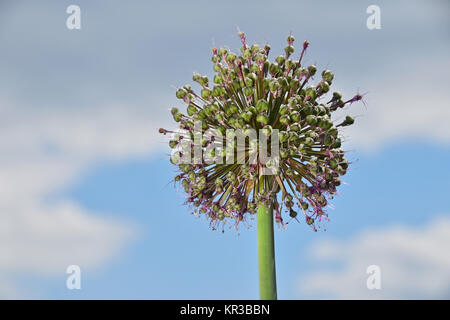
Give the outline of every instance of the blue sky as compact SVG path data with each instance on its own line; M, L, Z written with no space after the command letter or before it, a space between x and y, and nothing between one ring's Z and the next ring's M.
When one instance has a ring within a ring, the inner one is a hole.
M314 232L303 223L290 223L287 230L275 231L279 298L450 298L450 206L446 201L448 191L450 146L448 77L450 45L447 1L437 1L431 5L413 1L380 1L382 30L366 29L368 1L349 1L339 5L329 1L235 2L164 3L137 1L127 4L117 1L77 1L82 13L82 29L70 31L65 27L66 9L72 1L12 2L1 3L0 104L0 226L0 298L77 298L196 299L258 299L255 227L241 226L239 230L211 231L206 220L191 216L180 192L169 183L175 169L169 164L165 139L157 134L157 127L172 127L168 108L177 104L172 85L190 84L193 71L211 75L210 50L214 44L239 49L236 26L245 31L250 42L271 43L274 53L282 50L286 36L291 30L298 40L308 39L311 45L305 60L336 72L335 88L349 96L358 90L366 93L366 106L353 104L346 112L356 115L356 126L345 132L345 146L353 162L336 199L325 231ZM383 290L365 289L366 267L371 264L381 265ZM78 264L82 270L82 290L68 290L65 286L67 265Z

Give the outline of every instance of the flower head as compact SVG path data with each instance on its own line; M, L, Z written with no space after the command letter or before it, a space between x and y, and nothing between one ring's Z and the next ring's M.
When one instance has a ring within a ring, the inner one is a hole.
M338 91L328 94L335 75L329 70L323 70L315 84L310 84L317 73L316 65L303 65L302 60L309 43L305 40L298 59L294 58L294 37L289 34L283 56L279 55L273 62L269 61L270 46L248 45L244 32L238 32L242 44L239 55L224 48L212 48L212 59L215 75L212 82L205 76L195 73L192 79L200 85L200 92L195 92L189 84L176 90L176 96L187 104L186 114L175 108L170 109L174 120L179 123L180 130L176 132L160 129L161 134L173 133L169 145L173 149L171 161L180 171L173 180L180 183L187 195L187 203L192 204L195 212L207 216L214 227L232 219L237 224L256 212L260 204L273 205L276 223L285 224L284 212L291 219L297 219L298 212L303 213L305 222L316 230L315 222L328 216L324 209L341 183L340 177L346 173L349 164L341 147L340 128L354 123L354 119L348 115L342 122L335 124L331 119L331 113L363 98L359 94L345 101ZM276 146L267 153L267 145Z

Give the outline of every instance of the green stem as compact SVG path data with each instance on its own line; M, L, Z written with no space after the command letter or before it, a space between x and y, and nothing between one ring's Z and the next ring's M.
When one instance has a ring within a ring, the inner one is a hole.
M260 297L261 300L277 300L276 279L275 260L274 241L273 206L268 207L261 203L257 212L257 231L258 261L259 275Z

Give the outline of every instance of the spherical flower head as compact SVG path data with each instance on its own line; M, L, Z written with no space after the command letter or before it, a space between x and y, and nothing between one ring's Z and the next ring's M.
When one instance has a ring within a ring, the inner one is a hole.
M329 94L334 75L331 70L323 70L315 84L310 84L317 73L316 65L303 65L302 61L310 42L304 41L298 58L294 58L294 37L289 34L284 52L271 62L269 58L270 46L248 45L245 34L239 31L241 43L240 53L235 53L223 48L213 48L211 58L215 74L212 80L197 73L192 76L201 89L195 92L189 84L177 89L176 97L186 103L186 113L182 113L178 108L171 108L172 117L180 126L177 132L161 129L160 134L172 133L169 145L173 150L170 160L180 170L173 180L180 184L187 196L186 202L193 207L193 212L207 216L213 228L231 221L237 225L255 213L261 204L273 206L275 213L275 221L284 226L286 218L298 220L298 212L303 214L305 223L316 230L316 222L327 218L325 208L341 183L341 178L347 171L349 163L341 146L340 132L342 128L353 124L355 120L349 116L336 125L332 120L331 113L363 98L359 94L345 101L337 90Z

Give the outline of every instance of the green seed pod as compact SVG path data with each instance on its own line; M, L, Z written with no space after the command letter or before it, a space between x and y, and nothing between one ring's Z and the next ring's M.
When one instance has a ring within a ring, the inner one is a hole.
M194 105L190 104L187 108L187 114L190 116L192 116L196 113L197 109Z
M333 92L333 99L331 100L340 100L342 98L342 94L338 91L334 91L336 92Z
M289 212L289 216L292 218L296 218L297 214L298 213L291 208Z
M173 153L170 158L170 162L175 165L176 165L181 161L182 153L178 151L178 152Z
M205 88L201 90L201 95L203 99L208 99L211 95L211 90Z
M230 115L234 114L238 113L239 109L237 105L233 104L231 104L227 109L225 112L227 116L232 116Z
M257 121L258 122L262 124L268 124L269 120L267 116L263 114L258 114L256 119Z
M331 84L332 81L334 77L334 74L329 70L323 70L322 74L322 78L326 81Z
M333 146L333 148L340 148L341 146L341 139L337 138L334 143Z
M273 92L277 91L280 87L279 83L277 82L279 81L274 80L270 82L269 87L272 92Z
M262 112L267 111L269 106L267 101L263 99L262 99L258 101L256 105L256 108L258 112Z
M252 54L250 50L248 49L247 49L243 51L243 57L246 59L248 59L252 57Z
M227 54L227 49L223 48L220 48L218 52L218 55L222 56Z
M294 47L291 45L287 45L289 46L286 46L284 50L285 50L285 51L288 56L293 53L294 53Z
M255 91L253 87L249 86L247 88L246 86L243 90L245 96L251 96L253 95Z
M290 117L288 115L284 115L280 117L279 122L285 125L288 125L290 122Z
M244 120L245 122L250 123L253 116L253 113L249 111L247 111L245 112L240 114L240 115Z
M298 111L294 111L290 113L290 116L293 121L296 122L300 121L300 115Z
M254 73L258 73L259 71L259 66L257 64L253 64L252 66L251 64L250 71L250 72Z
M285 62L285 57L283 55L279 55L281 56L278 56L275 60L278 64L279 65L283 65Z
M280 70L280 68L278 64L274 63L272 64L271 64L269 68L269 72L272 74L277 74Z
M301 127L297 124L295 123L291 125L290 125L289 129L295 132L296 132L300 131Z
M173 149L177 147L178 143L178 141L174 140L170 140L169 143L170 148Z
M186 90L182 89L178 89L176 92L176 97L180 99L182 99L186 96L187 92Z
M321 82L320 87L320 88L324 93L328 92L330 88L328 82L324 81L325 82Z
M279 139L281 143L282 141L282 143L288 140L289 136L287 132L285 131L280 131L279 134Z
M308 65L307 71L308 69L308 73L310 77L315 75L316 71L317 71L317 67L314 65L310 65L309 67Z
M338 166L338 164L336 160L334 159L330 159L329 164L331 169L335 170Z
M350 116L346 116L345 121L346 125L352 125L354 122L354 118L353 118Z
M177 113L173 115L173 117L176 122L180 122L183 116L181 113Z
M317 124L317 117L313 115L308 115L307 117L306 115L306 120L308 124L312 126Z
M290 69L294 69L296 66L297 65L296 62L290 59L285 62L286 68Z
M246 76L245 81L246 86L251 87L253 86L254 81L251 77L247 77Z
M306 138L305 139L305 144L309 146L312 146L314 144L314 140L312 138L308 137Z
M201 75L197 73L194 73L192 78L193 80L193 81L197 82L201 79Z
M258 44L257 44L253 44L251 47L251 51L254 55L260 48Z
M289 111L289 109L287 105L282 104L280 107L279 112L280 115L284 115L288 113Z
M330 135L326 135L325 139L324 140L324 144L327 146L329 146L333 144L334 140L334 138Z
M305 95L310 97L311 99L315 99L316 95L316 91L315 89L317 88L313 87L308 87L305 91Z
M221 74L216 74L214 77L214 83L218 84L222 84L223 82L223 78Z
M234 62L236 58L236 55L235 54L230 52L230 53L227 54L226 59L228 62Z
M272 127L269 125L264 126L261 130L262 132L262 133L268 136L272 133Z
M224 119L224 117L222 113L216 113L214 117L215 119L216 120L220 122L222 122Z

